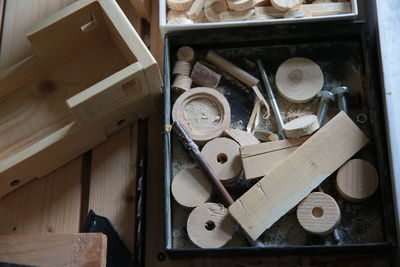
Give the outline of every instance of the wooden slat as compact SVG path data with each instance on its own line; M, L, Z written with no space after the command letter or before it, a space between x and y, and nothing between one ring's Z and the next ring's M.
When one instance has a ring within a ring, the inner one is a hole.
M44 267L47 266L69 266L67 267L77 266L106 267L107 238L104 234L98 233L82 233L80 234L56 234L18 235L0 236L0 261L11 263L32 265Z
M135 206L136 170L137 148L137 123L127 127L110 137L108 141L97 147L92 152L92 158L90 184L89 203L89 209L93 209L96 214L107 217L111 222L129 249L133 251L134 234Z

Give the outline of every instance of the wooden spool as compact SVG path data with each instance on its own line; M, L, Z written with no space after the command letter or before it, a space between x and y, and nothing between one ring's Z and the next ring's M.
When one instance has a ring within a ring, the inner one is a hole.
M228 10L228 7L225 1L226 0L206 0L204 7L204 10L205 16L209 22L219 22L220 20L220 13Z
M278 10L284 12L286 12L299 6L303 3L303 0L272 0L270 1L273 7Z
M288 60L281 64L276 74L276 83L278 91L282 97L291 102L298 103L304 103L309 101L315 97L322 88L324 83L324 79L322 71L318 65L310 59L297 57Z
M339 170L337 174L336 181L336 187L341 196L345 199L352 202L358 202L363 200L373 195L376 190L378 186L379 180L378 174L376 168L366 160L358 159L353 159L344 164Z
M228 213L228 211L223 205L214 203L204 203L194 209L189 215L187 223L187 230L189 237L195 245L201 248L218 248L224 246L228 241L232 239L233 233L233 222Z
M167 4L168 8L172 9L173 10L182 11L187 10L191 7L192 3L193 0L167 0Z
M178 93L182 93L188 91L191 87L192 83L192 79L189 77L183 75L180 75L176 76L172 85L173 86L171 86L174 91Z
M231 115L229 104L225 97L220 93L214 89L202 87L196 87L198 88L193 88L179 96L174 105L172 111L172 117L174 121L179 120L184 128L195 142L199 144L203 144L212 139L221 136L224 130L229 128L230 125Z
M181 205L185 207L192 208L197 206L208 201L211 195L212 191L212 187L206 175L202 170L195 168L188 168L180 171L174 178L171 185L171 191L176 201Z
M189 62L192 62L194 59L194 51L191 47L187 46L182 46L184 47L180 47L177 52L177 56L178 60Z
M242 164L240 155L239 144L231 139L226 138L222 137L223 138L217 138L208 142L203 148L201 152L204 157L211 168L215 173L219 180L221 180L224 184L228 184L233 182L237 180L242 169Z
M297 207L297 217L299 222L304 229L309 232L315 234L323 235L331 233L338 225L340 221L341 215L340 210L335 200L330 196L324 193L318 192L313 192L306 197Z
M175 63L172 73L174 75L178 75L189 76L191 71L192 66L191 63L187 62L188 61L177 60Z
M221 75L213 71L204 65L198 62L196 62L193 68L191 75L191 77L194 83L198 85L203 87L216 88L218 85L221 78Z
M299 138L303 136L309 135L319 129L319 125L317 116L313 115L305 115L303 116L292 120L284 125L284 129L286 134L288 138Z

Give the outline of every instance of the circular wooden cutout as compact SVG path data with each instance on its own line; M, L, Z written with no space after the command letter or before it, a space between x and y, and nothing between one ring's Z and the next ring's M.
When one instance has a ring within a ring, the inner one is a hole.
M229 104L225 97L220 93L214 89L202 87L197 87L186 92L179 96L174 105L172 111L172 115L173 121L179 120L192 139L199 144L203 144L212 139L221 136L224 130L229 128L230 125L231 115Z
M298 205L297 210L297 217L300 224L305 230L311 233L316 234L323 235L331 233L336 228L340 221L341 216L339 207L334 199L330 196L324 193L318 192L314 192L309 195Z
M197 206L208 201L211 195L212 191L212 187L208 180L207 176L202 170L195 168L188 168L182 170L176 175L172 181L171 187L171 191L176 201L181 205L185 207L192 208Z
M356 202L363 200L371 196L376 190L378 186L379 180L378 174L376 168L366 160L358 159L353 159L344 164L339 170L337 174L336 183L336 187L338 191L342 197L349 201Z
M187 231L189 236L193 243L202 248L218 248L223 246L230 240L232 239L233 231L233 222L227 210L223 205L214 203L204 203L194 209L189 215L187 223Z
M201 152L205 158L207 162L221 181L226 184L231 183L237 180L242 169L242 164L240 156L240 145L232 139L221 137L210 141L204 146Z
M309 135L319 129L319 125L317 116L313 115L307 115L300 117L293 120L285 124L284 127L285 132L288 138L299 138L303 136Z
M281 64L276 74L276 83L279 94L289 101L296 103L304 103L314 98L322 88L324 83L324 79L322 71L318 65L310 59L297 57L288 60Z

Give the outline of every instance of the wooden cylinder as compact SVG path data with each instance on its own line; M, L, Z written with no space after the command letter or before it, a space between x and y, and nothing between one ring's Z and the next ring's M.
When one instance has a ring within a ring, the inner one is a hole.
M173 83L171 87L172 89L173 90L179 93L183 93L187 91L191 88L192 83L192 79L190 77L182 75L177 75L175 78Z
M178 60L189 62L192 62L194 59L194 51L191 47L187 46L182 46L184 47L180 47L177 52L177 56Z
M204 65L198 62L196 62L194 66L191 74L191 78L195 84L199 86L212 88L216 88L218 85L221 78L221 75L213 71Z
M214 203L204 203L194 209L189 215L187 223L187 230L189 237L195 245L201 248L218 248L224 246L228 241L232 239L233 233L233 222L227 210L223 205Z
M212 191L212 186L208 180L207 176L202 170L195 168L188 168L180 171L174 178L171 185L171 191L173 195L175 200L181 205L189 208L193 208L199 205L208 201L211 195Z
M312 134L314 132L319 129L319 125L317 116L313 115L304 115L289 122L284 125L284 129L287 137L290 138L299 138L308 135Z
M358 202L363 200L373 195L377 188L379 183L379 177L376 168L366 160L358 159L353 159L344 164L339 170L337 174L336 181L336 187L341 196L345 199L352 202Z
M300 224L305 230L311 233L316 234L323 235L331 233L336 228L340 221L341 215L340 210L335 200L330 196L324 193L318 192L314 192L309 195L298 205L297 210L297 217Z
M172 73L172 74L176 76L177 75L190 76L191 68L191 63L187 62L188 61L177 60L175 63Z
M216 175L224 184L228 184L233 182L237 180L242 169L242 164L240 156L240 145L231 139L222 137L220 138L216 138L208 142L203 148L201 152L204 157L209 165L214 171Z

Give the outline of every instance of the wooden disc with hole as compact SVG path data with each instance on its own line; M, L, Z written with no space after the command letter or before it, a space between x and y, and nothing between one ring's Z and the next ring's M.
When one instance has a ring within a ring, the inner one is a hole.
M229 128L230 125L231 115L229 104L225 97L215 89L200 87L193 88L179 96L174 105L172 111L172 115L173 121L179 120L192 139L198 144L202 144L214 138L221 136L224 130Z
M345 199L349 201L356 202L361 201L371 196L376 190L378 186L379 181L379 177L376 168L372 164L365 160L359 159L352 159L343 165L339 170L337 174L336 181L336 187L341 196Z
M323 74L321 68L312 60L305 58L295 57L286 61L280 65L276 74L276 84L278 91L282 97L291 102L298 103L304 103L309 101L315 97L322 89L324 82Z
M212 191L212 187L210 183L206 174L201 169L193 168L188 168L182 170L176 175L172 181L171 187L171 191L173 195L175 200L181 205L185 207L192 208L197 206L208 201L211 195Z
M276 9L283 12L286 12L290 10L300 6L303 2L303 0L271 0L271 5Z
M290 121L290 122L286 123L283 127L288 138L299 138L303 136L309 135L319 129L319 125L317 116L313 115L305 115Z
M201 248L218 248L224 246L228 241L232 239L233 233L233 221L227 210L223 205L215 203L204 203L194 209L190 214L187 221L187 230L189 237L195 245Z
M335 200L330 196L324 193L320 192L314 192L309 195L298 205L297 210L297 217L300 224L305 230L311 233L316 234L323 235L331 233L338 225L340 221L341 215L340 210Z
M223 137L219 138L216 138L208 142L203 148L201 152L205 158L207 162L221 181L226 184L232 183L238 179L242 169L242 164L240 154L240 145L232 139Z

